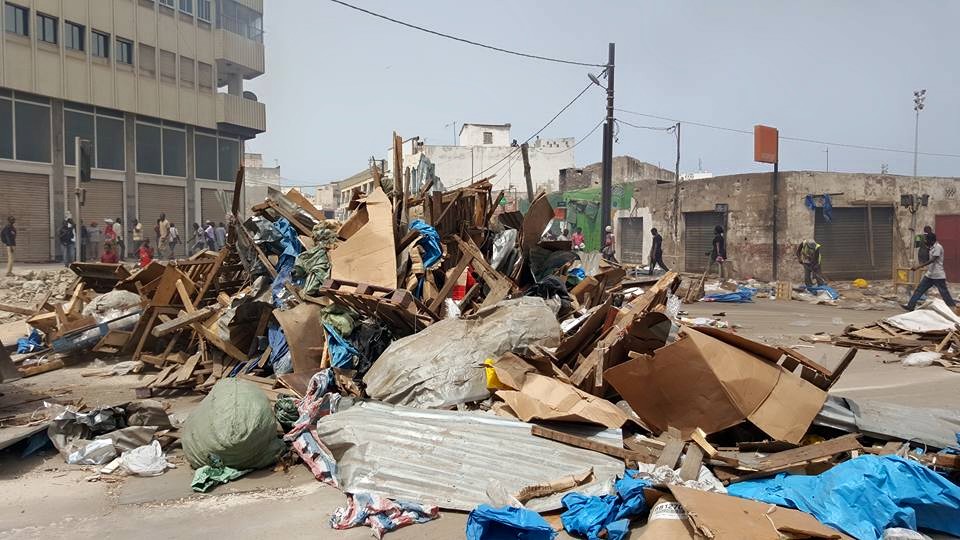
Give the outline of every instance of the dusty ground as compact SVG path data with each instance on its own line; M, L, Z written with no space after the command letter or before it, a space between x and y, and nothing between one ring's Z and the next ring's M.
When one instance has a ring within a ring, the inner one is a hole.
M178 468L157 478L131 478L115 483L85 481L93 473L85 468L66 465L58 454L49 451L23 460L10 451L0 452L0 538L31 538L68 536L75 538L182 538L228 532L235 538L262 538L295 530L305 537L343 539L370 539L369 528L335 532L326 525L331 512L345 500L339 491L316 482L301 465L286 473L262 471L218 488L208 495L193 494L189 487L191 472L180 456L173 455ZM747 336L782 345L803 344L798 336L818 332L838 332L845 324L871 322L894 311L862 311L795 302L760 301L751 305L699 304L683 307L692 316L709 316L720 311ZM863 350L832 392L836 394L885 400L908 405L960 408L960 375L938 367L908 368L882 362L892 356ZM88 367L74 367L0 386L0 408L7 399L24 400L53 393L62 399L83 399L88 404L124 402L133 399L137 376L104 378L80 376ZM388 535L391 540L462 538L466 515L443 511L441 519L428 524L409 527ZM803 353L831 367L843 351L819 344L815 349L801 348ZM173 414L185 414L200 400L198 396L169 399ZM0 326L0 336L5 342L23 328ZM39 400L23 406L41 406Z

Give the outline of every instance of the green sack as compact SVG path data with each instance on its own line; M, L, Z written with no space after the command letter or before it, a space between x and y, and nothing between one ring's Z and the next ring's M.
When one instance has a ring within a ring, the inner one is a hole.
M188 460L193 468L216 464L213 455L225 466L241 470L267 467L275 462L285 447L278 436L278 427L271 404L264 393L254 383L234 378L220 380L187 419L183 427L182 446Z

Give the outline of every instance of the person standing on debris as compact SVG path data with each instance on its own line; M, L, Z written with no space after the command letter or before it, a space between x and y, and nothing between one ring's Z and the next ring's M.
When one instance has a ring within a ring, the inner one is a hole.
M710 260L708 263L708 272L714 263L717 264L718 270L717 269L718 276L723 280L726 276L724 264L727 259L727 254L724 230L722 226L718 225L714 228L715 235L713 239L711 251L709 254Z
M217 250L221 249L225 246L226 240L226 230L225 226L223 222L219 222L215 228L216 246Z
M170 224L166 217L165 213L160 214L159 229L160 234L158 248L158 256L162 258L169 253L169 232ZM172 253L170 253L168 258L172 258Z
M118 217L114 220L113 229L117 249L115 251L116 256L121 260L125 257L126 247L124 239L124 232L121 218Z
M796 255L799 263L803 266L804 272L804 282L807 287L813 287L813 281L816 281L817 286L823 286L828 283L823 276L821 268L822 260L821 245L814 240L810 239L803 242L799 245L796 251Z
M58 240L61 245L64 258L64 266L67 267L76 260L76 250L77 236L74 224L72 218L66 218L58 232Z
M571 238L572 246L572 250L581 250L585 247L584 240L584 236L581 228L577 227Z
M927 270L906 306L902 306L908 311L913 311L921 297L932 287L936 287L943 301L952 308L956 308L956 304L948 288L944 266L944 249L937 239L935 234L932 232L925 235L925 242L929 250L929 259L926 263L910 268L915 271L926 266Z
M656 264L659 265L665 272L669 272L669 268L665 264L662 259L662 237L656 228L651 228L652 240L652 245L649 258L650 259L649 268L649 274L653 275Z
M119 262L117 254L114 250L111 243L108 242L104 244L104 249L103 253L100 257L100 263L111 264L116 264Z
M608 225L605 229L605 234L603 246L601 250L601 254L604 259L610 262L616 263L618 262L615 256L616 246L616 241L612 226Z
M13 272L17 230L15 226L16 220L14 216L8 216L7 223L0 232L0 240L6 249L7 263L6 276L9 277L15 276Z
M926 243L926 236L934 232L930 226L925 226L922 235L917 235L916 242L918 264L923 265L930 261L929 248Z
M168 237L168 242L171 255L171 258L174 258L175 251L177 246L181 243L181 238L179 237L179 233L174 223L171 223L170 225Z
M215 229L212 221L207 221L206 226L204 230L204 234L207 248L212 251L216 251L215 241L216 241Z
M144 268L152 262L153 258L153 250L150 245L150 241L149 238L145 238L138 251L139 267Z

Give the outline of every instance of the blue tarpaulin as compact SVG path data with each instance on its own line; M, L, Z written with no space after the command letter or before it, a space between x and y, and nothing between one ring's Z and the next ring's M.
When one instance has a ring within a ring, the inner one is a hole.
M496 508L484 504L471 511L468 517L466 527L466 540L553 540L558 535L546 520L536 512L525 508L506 507Z
M423 236L416 245L422 250L422 262L425 269L434 265L442 257L442 249L440 243L440 236L434 228L420 219L416 219L410 223L409 228L418 232ZM413 296L419 299L422 298L422 289L424 278L421 276Z
M840 296L838 292L834 289L828 285L812 286L811 288L810 286L805 287L808 292L815 295L819 295L820 292L825 292L834 300L838 299Z
M278 375L292 372L292 359L290 355L288 343L283 332L278 323L270 321L267 332L268 342L271 348L271 354L269 360L270 365L273 367L274 373Z
M331 364L333 367L340 368L352 369L356 367L356 359L361 354L330 325L324 322L324 327L327 333L327 347L331 357Z
M17 348L16 352L19 354L30 353L41 349L44 347L41 335L37 329L33 329L28 336L17 339Z
M780 474L772 478L735 483L728 487L728 494L800 510L811 514L821 522L857 538L874 540L880 538L886 528L901 527L917 530L922 528L960 536L960 488L923 465L895 456L880 456L866 455L842 463L819 475L813 476Z
M602 531L606 532L604 537L608 540L621 540L627 537L630 520L647 511L643 489L650 486L649 481L635 477L637 471L628 470L623 478L619 479L615 485L617 494L598 497L585 495L578 493L570 493L563 497L562 503L566 509L561 518L565 529L572 534L583 536L590 540L598 540Z
M273 223L281 235L280 243L283 249L278 253L279 257L277 266L278 270L287 267L292 268L297 256L304 250L299 238L297 231L286 219L281 217Z
M700 301L707 302L743 303L752 302L753 295L756 293L756 289L740 286L736 292L713 293L705 295Z

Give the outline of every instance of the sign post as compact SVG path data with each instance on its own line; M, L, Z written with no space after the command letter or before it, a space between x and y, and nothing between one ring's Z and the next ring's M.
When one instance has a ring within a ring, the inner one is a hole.
M773 164L773 170L771 192L772 222L772 277L774 281L778 280L778 261L779 257L778 234L778 204L779 194L778 171L778 144L779 138L777 129L770 126L754 125L754 161Z

